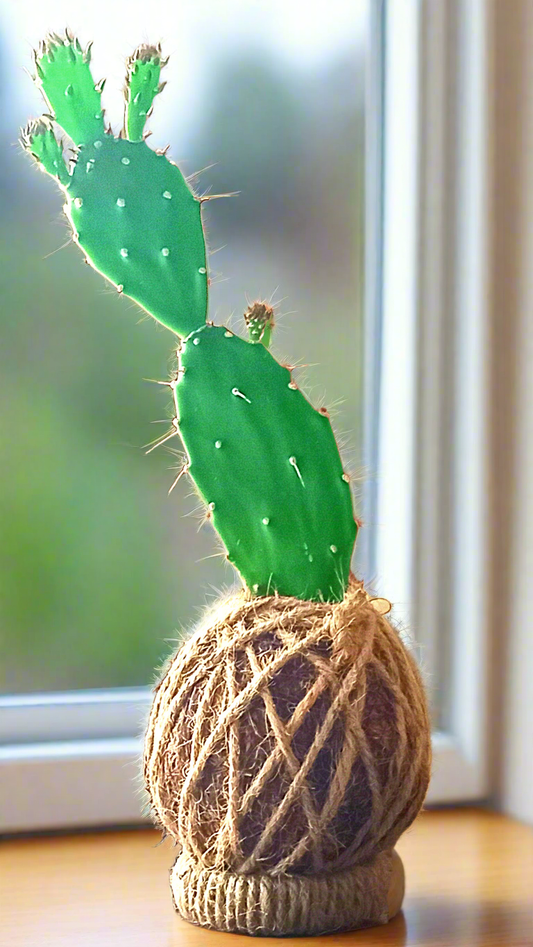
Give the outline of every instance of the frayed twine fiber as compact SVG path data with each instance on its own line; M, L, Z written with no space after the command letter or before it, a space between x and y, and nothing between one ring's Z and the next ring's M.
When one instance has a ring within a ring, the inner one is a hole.
M325 932L387 921L390 913L387 896L391 881L392 848L422 807L430 775L430 729L424 692L418 668L393 627L373 604L359 581L352 579L344 600L337 604L309 602L279 596L252 598L244 591L221 602L176 654L156 690L146 734L144 772L155 815L180 846L180 854L170 877L177 907L190 921L224 930L277 934Z

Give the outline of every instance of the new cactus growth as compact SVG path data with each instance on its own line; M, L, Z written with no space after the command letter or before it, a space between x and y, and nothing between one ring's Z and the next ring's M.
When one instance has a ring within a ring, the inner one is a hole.
M49 36L36 55L36 80L52 113L28 124L20 140L45 171L55 177L66 195L65 210L78 243L90 263L118 288L179 337L177 374L170 382L176 411L170 431L160 443L179 433L188 456L181 472L192 477L233 564L253 594L278 593L304 599L334 601L342 598L347 587L356 532L349 479L344 472L327 411L314 409L298 388L289 370L278 363L268 350L274 323L272 308L256 302L244 313L250 340L245 341L226 328L207 322L207 265L200 199L165 153L152 152L143 137L144 124L160 86L161 49L141 46L127 62L125 123L119 138L105 131L101 97L103 82L95 86L90 69L90 55L68 31L64 37ZM75 158L67 170L62 145L54 136L52 121L56 120L75 144Z
M155 95L162 91L166 83L159 83L161 69L168 61L161 58L161 47L139 46L127 62L127 73L126 86L124 91L126 104L124 125L126 136L130 141L142 141L146 119L150 115Z
M244 320L249 332L249 339L253 342L262 342L265 347L269 347L274 327L274 311L271 306L263 302L255 302L244 312Z

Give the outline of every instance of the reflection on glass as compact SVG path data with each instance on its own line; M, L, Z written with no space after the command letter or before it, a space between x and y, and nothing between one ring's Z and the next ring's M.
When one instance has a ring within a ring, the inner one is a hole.
M203 514L185 479L167 496L179 459L164 447L145 458L141 447L166 428L150 422L169 418L168 390L143 382L143 378L166 378L173 339L129 301L120 298L84 264L60 216L60 193L14 148L18 125L25 122L28 99L18 88L26 79L19 68L0 76L0 186L1 322L0 379L3 474L0 496L0 693L143 684L215 590L234 582L234 574L219 556L209 526L197 530ZM217 163L197 178L197 190L240 191L239 197L213 202L206 215L212 272L211 317L243 333L242 314L247 301L260 296L277 302L278 320L273 353L293 364L303 364L298 377L312 401L333 407L348 466L356 473L360 462L361 284L363 205L363 71L365 2L343 31L324 32L322 49L318 14L297 4L312 21L294 44L263 17L258 30L253 9L235 0L230 6L241 27L234 33L218 30L215 13L195 51L194 75L202 78L190 97L170 82L164 94L165 132L154 114L154 147L171 142L171 154L187 173ZM0 47L19 49L16 23L2 24L0 7ZM72 26L97 46L103 33L82 18ZM180 29L177 23L163 41L165 50L179 58ZM39 17L54 26L53 4L39 6ZM118 113L108 117L117 128Z

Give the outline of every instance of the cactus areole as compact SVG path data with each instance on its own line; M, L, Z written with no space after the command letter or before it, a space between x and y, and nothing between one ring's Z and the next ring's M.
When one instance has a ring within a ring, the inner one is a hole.
M202 220L202 201L166 153L149 149L143 130L156 93L161 92L160 73L164 64L160 47L140 46L127 61L124 126L117 139L105 125L101 97L104 82L95 84L90 67L90 47L84 49L68 31L64 36L49 35L35 54L35 80L46 101L49 113L27 124L20 142L46 172L55 178L67 197L64 209L72 227L74 239L94 268L178 337L178 370L169 383L176 409L170 431L159 443L180 434L187 458L182 470L192 479L225 546L228 557L253 595L278 594L312 600L335 601L344 598L356 532L349 478L344 471L327 411L315 409L299 390L288 369L277 362L268 349L274 326L273 310L264 303L255 303L244 313L249 339L242 339L225 327L207 322L208 264ZM63 156L64 143L55 137L54 123L60 126L74 143L74 157L68 168Z

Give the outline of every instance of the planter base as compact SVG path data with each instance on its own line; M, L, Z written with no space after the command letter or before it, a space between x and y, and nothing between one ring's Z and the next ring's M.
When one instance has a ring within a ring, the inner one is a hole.
M197 925L227 932L275 936L324 934L385 924L400 911L404 895L405 879L402 861L395 851L380 853L372 865L358 866L344 872L321 876L252 874L244 875L198 867L182 854L171 869L170 881L176 908L183 918Z

